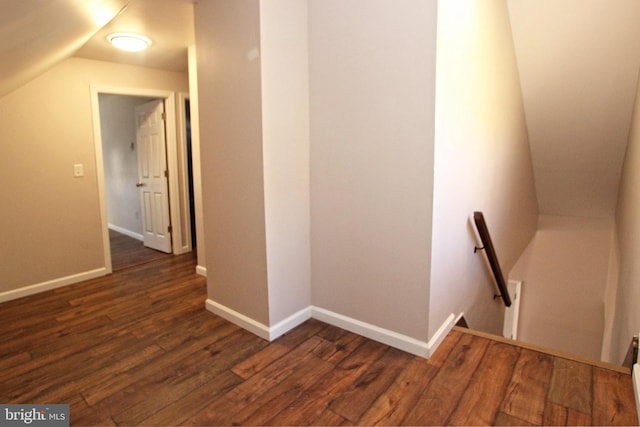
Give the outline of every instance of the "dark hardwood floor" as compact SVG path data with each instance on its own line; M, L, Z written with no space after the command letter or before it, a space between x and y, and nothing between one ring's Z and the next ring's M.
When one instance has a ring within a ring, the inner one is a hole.
M172 254L168 254L152 249L145 247L142 242L119 232L109 229L109 237L111 249L112 269L115 272L123 269L172 256Z
M430 360L425 360L312 319L270 344L204 310L205 279L194 274L195 262L190 254L146 263L108 276L0 304L0 403L70 403L72 425L418 425L638 425L630 375L601 366L544 353L455 328Z

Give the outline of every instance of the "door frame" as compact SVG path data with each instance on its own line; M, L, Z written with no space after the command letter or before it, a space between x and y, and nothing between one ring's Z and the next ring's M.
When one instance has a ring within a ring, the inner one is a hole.
M181 177L180 196L182 219L184 220L181 231L182 239L180 243L182 247L182 253L193 251L191 227L192 216L195 216L196 212L191 212L189 201L190 196L189 191L188 180L193 178L193 172L191 177L188 176L188 166L186 112L185 104L186 100L190 100L190 94L186 92L180 92L178 95L177 113L178 139L177 144L179 165L182 172ZM193 148L193 132L192 134L192 150ZM191 159L193 162L193 154Z
M109 238L108 219L105 184L105 179L99 105L99 95L104 94L145 97L163 99L165 103L166 118L165 123L166 139L169 198L169 207L172 227L173 253L177 255L186 252L181 242L183 241L179 201L181 192L178 177L178 149L176 115L176 97L174 92L162 90L98 85L90 85L95 154L100 210L104 258L105 267L107 274L112 273L111 251Z

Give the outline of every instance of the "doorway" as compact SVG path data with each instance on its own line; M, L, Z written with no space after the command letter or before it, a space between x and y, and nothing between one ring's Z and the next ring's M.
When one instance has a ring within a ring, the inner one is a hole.
M112 270L116 271L165 257L166 252L172 252L163 248L164 252L156 250L147 243L149 233L145 223L145 205L140 201L145 189L139 187L141 179L141 158L145 153L144 147L139 147L141 134L136 113L141 105L164 103L162 99L134 96L107 94L99 94L99 105L104 173L104 177ZM162 152L166 151L164 140L164 129L162 129ZM162 168L166 170L166 156ZM166 181L163 188L166 194Z
M190 240L192 249L196 249L197 244L195 210L195 197L193 173L193 152L191 128L191 109L190 98L185 98L184 103L185 136L186 146L187 174L188 182L189 210Z
M128 98L132 104L142 103L146 100L156 99L162 100L165 109L166 153L169 200L169 214L173 246L172 254L180 254L191 250L190 245L186 246L180 243L184 240L181 213L183 209L181 200L187 192L186 185L186 168L179 167L178 156L178 141L176 129L176 98L174 93L167 91L95 86L91 86L93 121L99 196L100 201L105 267L108 273L113 271L110 231L121 231L110 225L109 204L107 196L106 154L103 145L101 118L100 97L109 95ZM137 221L142 214L139 199L130 203L125 213L129 220ZM131 157L132 147L136 149L136 142L127 137L121 144L125 145ZM185 182L184 186L179 182Z

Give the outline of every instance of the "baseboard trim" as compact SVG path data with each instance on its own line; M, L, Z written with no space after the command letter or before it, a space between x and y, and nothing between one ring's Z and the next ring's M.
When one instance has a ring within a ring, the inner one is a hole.
M456 317L452 312L447 318L444 322L438 329L432 337L427 344L428 351L427 358L431 358L435 352L438 347L446 337L456 324ZM462 312L459 317L463 316Z
M205 305L208 310L217 315L258 336L259 337L269 341L270 339L270 334L269 327L255 320L219 303L210 299L207 299Z
M207 277L207 271L206 267L205 267L198 265L196 267L196 274L200 275L201 276Z
M143 235L129 230L118 226L113 224L108 224L108 228L115 231L140 241L144 241L144 237Z
M106 268L101 268L56 279L16 289L0 293L0 303L13 300L27 296L66 286L80 282L104 276L108 273Z
M298 326L307 320L311 318L311 308L308 307L297 312L270 327L265 325L211 299L207 299L205 304L207 309L217 315L233 323L266 340L272 341Z
M638 419L640 419L640 363L635 363L632 369L632 374L633 378L632 379L634 390L635 397L636 401L636 408L638 416Z
M431 353L430 349L427 343L415 339L399 333L373 325L321 308L313 306L311 309L313 318L379 342L421 357L428 358Z
M455 324L455 315L451 314L440 327L428 343L423 341L346 316L318 307L310 306L299 311L270 327L208 298L205 303L207 310L268 341L272 341L298 326L307 320L313 318L323 322L346 330L423 358L430 358L451 330Z
M273 326L269 328L270 341L274 340L288 332L306 321L312 317L312 311L311 307L307 307L297 312L277 323Z

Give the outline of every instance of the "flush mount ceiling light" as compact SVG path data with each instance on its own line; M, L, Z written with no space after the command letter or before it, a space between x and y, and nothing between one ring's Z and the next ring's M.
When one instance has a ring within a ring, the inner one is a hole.
M113 45L117 48L123 50L133 52L140 51L146 49L151 43L150 39L142 35L131 33L114 33L107 36L107 40Z

